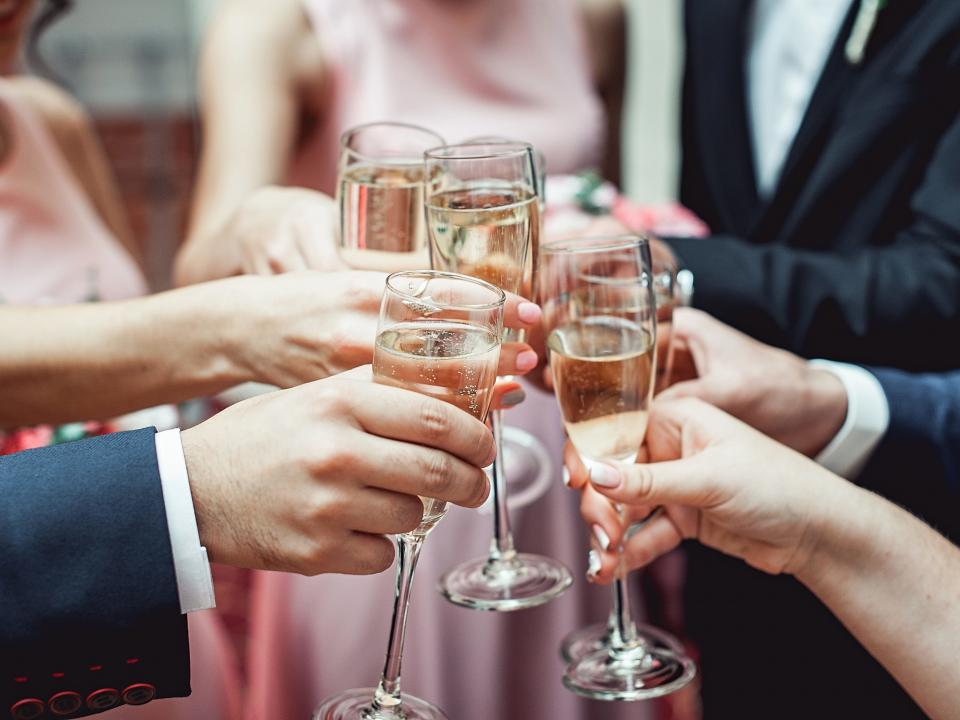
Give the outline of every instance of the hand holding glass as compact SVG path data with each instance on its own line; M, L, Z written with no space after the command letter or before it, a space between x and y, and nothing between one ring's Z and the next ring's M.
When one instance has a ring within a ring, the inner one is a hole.
M505 294L498 288L480 280L450 273L427 271L407 271L389 275L382 303L373 362L374 381L415 391L448 402L482 420L486 417L493 395L499 357ZM445 513L446 503L430 498L421 498L424 508L421 524L413 532L398 536L397 585L385 666L378 687L351 690L325 700L314 714L314 720L440 720L446 718L443 712L428 702L400 692L400 671L409 596L416 564L425 537Z
M542 256L543 307L554 387L568 435L585 463L596 461L634 462L643 439L656 376L657 357L654 282L648 242L643 238L626 236L564 240L544 245ZM565 674L563 684L576 693L593 699L631 701L651 698L674 692L690 682L696 672L693 664L678 648L653 645L640 636L631 615L627 585L621 572L615 583L615 621L608 646L572 660Z

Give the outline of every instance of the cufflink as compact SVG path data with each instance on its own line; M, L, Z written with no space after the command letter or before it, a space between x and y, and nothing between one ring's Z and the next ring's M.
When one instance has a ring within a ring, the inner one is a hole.
M81 708L83 700L79 693L71 691L64 691L54 694L48 701L48 706L51 712L55 716L62 717L75 714Z
M96 711L101 711L109 709L118 704L120 700L120 694L118 690L113 688L103 688L90 693L87 697L86 702L87 708Z
M122 698L125 703L129 705L142 705L151 701L156 695L156 688L152 684L144 683L137 683L129 686L124 689L122 694Z
M33 720L41 716L44 712L46 708L45 704L40 700L35 698L27 698L19 701L12 705L10 709L11 715L14 720Z

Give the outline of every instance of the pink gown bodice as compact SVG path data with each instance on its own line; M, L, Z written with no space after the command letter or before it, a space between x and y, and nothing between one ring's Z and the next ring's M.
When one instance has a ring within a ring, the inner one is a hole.
M100 218L83 192L40 117L21 99L8 80L0 80L0 111L4 114L10 148L0 167L0 301L13 304L66 304L94 299L117 300L141 296L148 290L137 265Z
M604 109L591 81L578 6L574 0L303 0L327 64L328 82L325 88L323 115L291 164L290 183L334 193L339 136L353 125L384 120L405 122L428 127L452 143L478 136L499 136L529 141L545 154L548 173L567 173L598 166L606 143Z

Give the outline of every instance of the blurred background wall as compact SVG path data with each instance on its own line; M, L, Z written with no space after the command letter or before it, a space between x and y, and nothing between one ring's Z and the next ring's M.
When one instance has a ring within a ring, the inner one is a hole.
M41 49L50 66L91 112L118 176L135 228L144 248L151 284L157 289L169 286L169 264L185 225L199 134L196 120L195 71L197 51L211 12L221 0L76 0L74 9L46 34ZM681 0L626 0L629 12L630 60L626 117L624 123L625 191L636 199L651 202L673 199L676 190Z

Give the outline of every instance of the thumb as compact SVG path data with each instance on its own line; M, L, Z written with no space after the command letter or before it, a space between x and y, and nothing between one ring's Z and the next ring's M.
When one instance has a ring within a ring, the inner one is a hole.
M615 502L631 505L650 505L677 504L698 507L705 503L708 494L704 478L708 476L698 455L690 458L646 464L618 464L594 463L590 469L590 482L596 490Z

